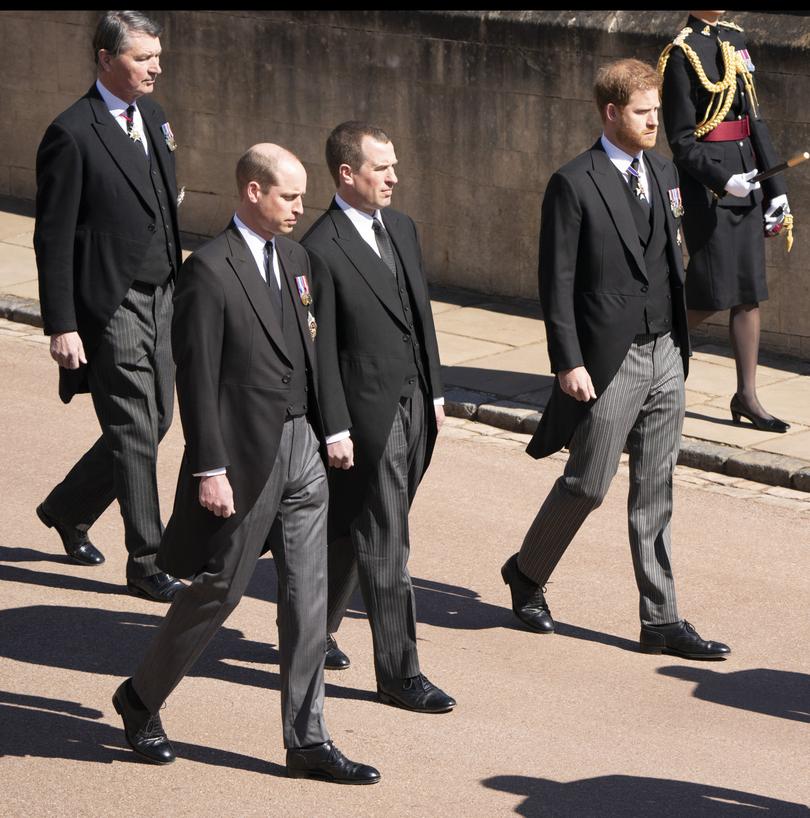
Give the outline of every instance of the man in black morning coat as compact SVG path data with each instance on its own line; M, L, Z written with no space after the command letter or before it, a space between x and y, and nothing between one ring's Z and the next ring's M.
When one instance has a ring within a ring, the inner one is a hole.
M420 481L428 465L439 426L444 417L438 350L416 228L410 217L389 208L396 179L394 146L382 130L360 122L345 122L335 128L327 140L326 159L338 191L329 208L301 239L312 259L318 338L320 392L330 465L329 586L327 668L340 669L350 663L333 638L359 579L372 631L378 692L383 702L422 712L443 712L452 709L456 702L421 674L417 652L414 596L407 565L409 550L408 512Z
M688 367L689 342L686 321L679 228L680 204L677 173L672 163L651 152L657 136L660 79L652 67L636 60L621 60L599 69L594 92L605 131L593 147L558 170L550 179L543 201L540 244L540 290L552 370L556 375L552 395L527 451L537 459L568 445L570 453L563 476L557 480L526 535L519 553L509 558L502 568L503 579L510 587L514 612L523 623L541 633L551 633L555 627L542 588L588 514L603 501L626 444L630 459L629 534L639 598L642 650L653 652L667 651L690 658L717 658L730 652L727 646L701 639L692 626L678 615L670 558L672 483L684 413L684 380Z
M115 498L119 502L128 554L126 575L129 592L168 603L183 584L157 568L156 555L162 531L156 476L157 445L171 424L173 404L173 368L169 337L174 279L180 263L173 133L161 108L149 98L160 72L160 26L138 12L110 11L101 18L93 38L98 80L85 95L59 116L47 129L37 153L37 192L34 242L39 278L39 291L45 333L51 336L51 355L59 365L59 395L67 403L77 392L90 392L103 434L36 510L46 526L55 527L70 558L84 565L99 565L105 559L89 540L87 531Z
M282 723L288 775L351 784L375 783L381 777L376 769L349 761L331 742L323 719L326 589L326 530L327 488L315 375L315 325L307 298L310 261L301 247L287 238L302 211L307 173L295 155L277 145L264 143L253 146L239 159L236 172L240 201L229 227L187 258L178 277L171 343L177 367L177 393L186 446L178 480L173 513L160 546L159 563L178 575L194 577L192 583L178 594L134 675L119 686L112 701L123 719L127 740L135 751L153 763L169 763L176 757L160 721L159 709L242 598L261 554L271 548L278 577L278 618Z

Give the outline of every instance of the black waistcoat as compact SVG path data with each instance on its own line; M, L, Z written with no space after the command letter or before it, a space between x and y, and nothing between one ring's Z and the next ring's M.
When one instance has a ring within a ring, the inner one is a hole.
M168 196L159 166L154 157L154 146L150 146L148 158L144 155L144 168L151 183L147 189L149 206L155 215L154 220L148 228L154 234L142 261L141 267L136 276L137 281L161 286L174 271L175 249L173 245L171 218L171 210ZM143 153L143 146L134 141L133 148Z
M641 289L645 302L644 314L637 330L637 334L663 333L672 330L672 313L671 290L667 252L667 235L665 227L666 216L661 193L654 175L648 172L646 176L648 183L651 206L647 207L639 201L625 181L624 185L643 251L647 281Z

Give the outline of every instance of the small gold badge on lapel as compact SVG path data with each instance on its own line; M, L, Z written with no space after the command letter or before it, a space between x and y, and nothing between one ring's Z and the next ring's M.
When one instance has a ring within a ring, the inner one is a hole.
M295 281L299 294L300 300L304 306L309 306L312 302L312 298L307 279L305 275L295 276Z
M705 36L711 36L712 32L711 28L708 24L702 29L701 34Z
M680 218L683 214L684 211L680 189L681 188L677 187L672 189L668 190L668 198L669 196L671 210L675 218Z
M682 241L680 229L678 228L676 231L676 242L679 247L682 245Z
M317 334L317 324L314 317L310 311L308 311L307 316L307 323L309 330L311 338L314 342Z
M161 125L161 130L164 136L165 141L169 151L173 152L178 148L169 122L167 121Z

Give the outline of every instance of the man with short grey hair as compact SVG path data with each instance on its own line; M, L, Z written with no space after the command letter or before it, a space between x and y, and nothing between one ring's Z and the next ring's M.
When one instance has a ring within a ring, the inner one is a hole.
M83 565L100 565L105 559L90 541L87 531L115 498L119 502L128 554L126 577L130 593L167 603L184 584L157 568L156 555L162 532L156 476L157 445L169 428L173 407L173 371L169 334L174 276L181 262L178 226L174 152L177 146L163 110L149 98L161 71L160 26L138 11L107 11L99 21L93 43L98 78L88 92L49 125L37 152L36 223L34 237L44 331L51 337L50 352L59 367L59 395L67 404L77 392L90 392L103 434L36 509L43 524L57 529L68 557Z

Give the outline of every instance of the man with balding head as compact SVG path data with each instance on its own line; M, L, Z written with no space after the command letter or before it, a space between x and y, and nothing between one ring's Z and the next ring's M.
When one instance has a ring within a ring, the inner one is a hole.
M113 699L132 749L152 763L169 763L176 757L157 715L163 702L191 667L243 595L263 551L272 550L278 575L278 621L283 731L288 775L347 783L373 783L380 779L377 769L348 761L330 741L323 718L326 607L326 529L327 492L322 427L314 377L316 324L313 317L308 254L287 237L303 210L307 172L294 154L274 144L258 144L249 149L238 161L236 172L240 203L228 228L189 257L181 269L175 294L172 342L177 371L178 401L186 444L172 514L158 553L159 564L179 576L193 578L192 584L178 594L137 671L117 689Z

